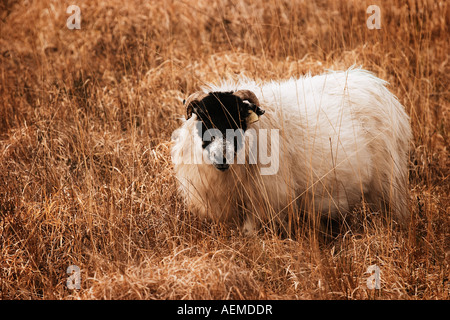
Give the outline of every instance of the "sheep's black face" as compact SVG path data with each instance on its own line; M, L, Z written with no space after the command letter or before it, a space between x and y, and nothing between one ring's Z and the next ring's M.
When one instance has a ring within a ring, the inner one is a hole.
M247 129L249 113L254 112L259 115L265 112L254 104L243 100L231 92L211 92L200 100L192 103L192 113L196 114L199 121L197 128L203 142L202 147L207 153L207 157L215 167L221 171L226 171L230 164L234 162L234 158L238 150L242 147L244 133Z

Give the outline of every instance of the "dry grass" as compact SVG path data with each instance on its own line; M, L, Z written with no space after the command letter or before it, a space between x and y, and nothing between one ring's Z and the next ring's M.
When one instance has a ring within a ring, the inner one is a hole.
M201 1L7 1L0 6L0 299L205 299L329 299L449 299L450 254L449 143L450 121L448 31L450 5L444 1L375 1L382 9L382 29L368 31L366 24L368 2L305 1L279 0L257 2L239 0ZM411 155L410 186L412 223L408 231L401 232L373 218L363 220L364 230L343 233L328 243L319 243L305 232L290 239L283 239L269 231L256 238L245 237L225 226L199 221L188 212L177 194L170 158L170 137L184 111L180 101L204 83L242 74L261 79L281 79L310 72L317 74L329 68L345 69L354 64L361 65L390 82L390 87L407 109L414 132ZM68 290L66 269L70 264L81 267L82 290ZM66 9L72 3L81 7L81 30L68 30ZM374 264L381 268L381 290L368 290L366 268Z

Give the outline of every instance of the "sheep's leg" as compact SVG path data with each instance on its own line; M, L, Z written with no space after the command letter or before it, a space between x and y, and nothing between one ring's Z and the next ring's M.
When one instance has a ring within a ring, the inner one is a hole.
M256 234L257 232L258 227L253 215L249 214L250 215L247 215L242 225L242 229L241 230L244 236L252 236Z
M245 214L241 229L242 233L246 236L251 236L257 234L261 226L261 220L263 216L264 210L263 212L264 207L260 204L254 203L255 199L249 203L251 199L248 199L248 206L245 210Z

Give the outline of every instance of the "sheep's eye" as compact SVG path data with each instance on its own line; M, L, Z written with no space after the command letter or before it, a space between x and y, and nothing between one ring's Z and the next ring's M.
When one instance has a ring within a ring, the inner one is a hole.
M205 148L214 141L216 137L215 136L211 136L210 141L206 140L203 140L202 143L202 147Z
M202 148L204 149L212 142L210 141L203 141L202 144Z

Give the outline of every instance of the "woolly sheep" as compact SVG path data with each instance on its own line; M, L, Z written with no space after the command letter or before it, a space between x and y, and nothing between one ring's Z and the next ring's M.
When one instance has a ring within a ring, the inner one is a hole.
M387 83L366 70L351 68L346 71L333 71L317 76L308 75L297 79L261 83L245 78L235 81L223 81L218 85L210 85L191 95L186 102L187 118L173 136L172 158L180 190L190 210L200 216L219 221L233 221L239 223L245 233L253 233L260 224L276 224L287 228L288 222L303 216L340 221L363 199L372 209L388 212L401 225L405 225L408 219L407 196L407 155L411 133L408 115L397 99L386 87ZM226 129L241 130L244 144L238 147L226 138ZM209 128L224 135L220 140L204 134ZM259 151L263 144L267 145L265 159ZM269 167L273 169L271 173L263 172ZM244 152L243 161L236 161Z

